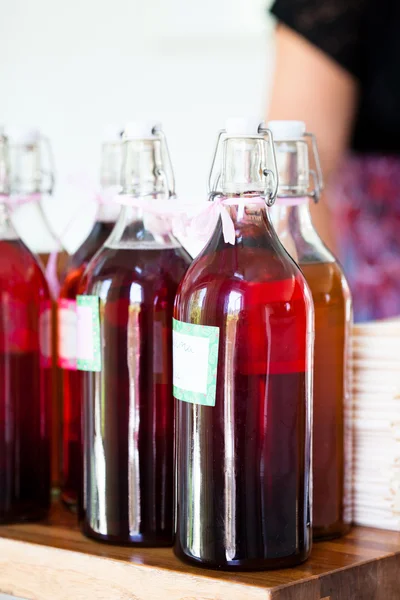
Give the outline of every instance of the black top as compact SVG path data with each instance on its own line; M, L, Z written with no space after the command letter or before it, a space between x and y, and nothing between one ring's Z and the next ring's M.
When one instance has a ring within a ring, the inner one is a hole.
M400 0L276 0L270 11L281 21L304 37L335 60L358 79L360 84L360 102L352 142L353 149L360 152L400 153Z

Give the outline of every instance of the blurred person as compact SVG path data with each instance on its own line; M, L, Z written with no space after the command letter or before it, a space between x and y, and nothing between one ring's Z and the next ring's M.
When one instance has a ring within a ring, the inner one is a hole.
M327 188L323 202L313 207L314 222L325 242L340 258L353 291L356 322L400 315L400 4L399 0L382 0L378 3L367 0L275 0L270 12L278 19L276 34L276 68L268 119L298 119L306 122L307 130L316 134Z

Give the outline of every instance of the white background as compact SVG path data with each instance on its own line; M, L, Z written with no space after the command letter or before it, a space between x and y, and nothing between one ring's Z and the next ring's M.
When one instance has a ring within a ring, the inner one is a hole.
M267 94L272 68L271 24L267 14L268 0L67 0L0 0L0 123L9 126L28 125L40 127L51 139L57 168L57 186L54 199L45 205L55 228L61 232L72 214L88 203L89 190L78 183L83 176L96 180L99 162L99 146L104 126L110 123L121 124L129 120L148 118L162 122L168 139L176 176L178 195L195 200L206 199L206 183L217 130L223 126L226 117L253 114L265 116ZM23 234L36 251L45 251L49 243L39 226L39 217L30 218L25 211L19 220ZM74 240L81 242L91 224L94 209L87 206L74 226ZM78 184L70 186L71 176Z

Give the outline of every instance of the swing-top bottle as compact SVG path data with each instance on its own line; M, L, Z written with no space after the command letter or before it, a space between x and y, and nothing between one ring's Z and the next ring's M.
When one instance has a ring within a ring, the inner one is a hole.
M352 305L349 287L339 263L323 243L313 225L309 206L310 202L318 201L323 187L323 183L315 136L307 133L303 122L293 121L273 121L268 124L274 135L280 182L277 201L273 209L273 221L282 242L300 266L312 293L315 312L315 337L313 402L313 539L333 538L349 531L352 517L351 502L351 402L350 375L351 371L350 340L352 316Z
M10 129L11 192L13 200L12 221L18 232L31 250L35 252L44 267L52 298L49 302L43 318L49 319L52 335L50 342L44 350L48 367L52 367L53 375L51 442L51 455L52 459L51 476L53 486L58 489L60 481L61 415L61 397L60 388L57 378L57 308L56 303L59 282L67 256L66 251L61 251L58 236L52 225L52 220L49 216L54 207L55 172L54 159L50 141L40 130L33 128Z
M283 567L299 563L307 558L311 545L310 496L311 362L313 331L313 313L311 297L303 276L281 244L271 224L269 209L275 198L277 181L271 133L259 121L231 120L219 135L210 178L210 200L217 203L221 216L208 243L189 268L178 290L174 313L174 392L177 409L177 527L175 551L178 556L200 566L227 569L263 569ZM234 229L233 238L227 235L230 218Z
M112 131L108 127L106 140L102 143L100 173L100 191L97 196L98 207L95 222L87 238L70 258L67 264L65 278L62 285L58 302L58 350L57 355L58 365L61 370L60 376L63 399L63 422L61 474L61 491L63 501L72 508L76 507L78 493L81 494L82 480L81 425L82 391L82 374L77 369L76 363L77 359L77 331L76 298L83 273L89 262L111 234L120 211L120 207L113 199L121 190L120 182L121 174L121 158L122 142L120 133Z
M84 477L82 528L85 534L107 542L154 546L173 545L173 458L174 406L172 388L172 328L173 304L177 288L190 262L190 258L172 233L170 219L162 214L170 212L169 205L174 196L174 179L165 137L158 126L135 123L125 127L123 138L121 213L113 231L102 249L90 263L83 277L82 295L78 296L78 368L84 370L84 415L83 419Z
M38 261L19 237L11 221L12 200L10 194L8 143L5 135L0 135L0 523L5 523L39 519L46 516L50 503L50 424L52 373L48 363L48 353L51 337L49 313L50 294L44 274Z

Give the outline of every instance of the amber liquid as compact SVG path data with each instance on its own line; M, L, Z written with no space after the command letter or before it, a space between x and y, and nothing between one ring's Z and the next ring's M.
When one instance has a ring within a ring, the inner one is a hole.
M190 262L190 258L182 248L136 249L118 249L104 248L89 266L85 276L87 293L100 297L102 373L82 372L84 380L84 484L82 529L84 533L97 539L113 543L158 546L173 545L173 459L174 405L172 393L172 313L176 290Z
M351 522L351 419L349 401L348 361L349 351L351 304L349 289L337 262L304 264L300 265L311 290L314 302L315 314L314 390L313 411L313 533L314 539L332 538L344 534L349 530Z
M199 258L195 260L180 286L176 301L175 318L184 322L220 327L216 401L214 407L197 405L177 400L177 528L175 551L184 560L207 567L226 569L263 569L289 566L305 560L310 550L309 476L310 472L310 379L309 362L312 337L307 333L312 326L309 295L301 273L284 251L265 216L259 230L250 223L238 232L236 246L223 244L220 230Z
M64 502L71 508L76 508L78 497L82 492L81 424L82 400L82 373L76 370L66 369L59 369L63 403L62 416L62 449L61 472L61 496ZM79 288L83 274L90 260L101 247L109 236L115 224L111 222L96 222L89 236L67 263L65 270L65 277L60 294L60 298L74 300L79 292Z
M50 502L50 417L52 384L51 369L42 365L40 352L39 329L39 304L51 300L44 275L36 259L20 240L1 240L0 245L0 523L34 520L45 517L48 511Z

